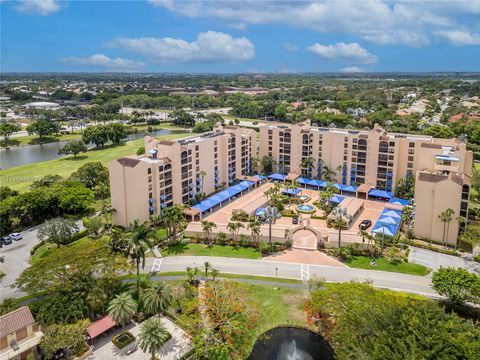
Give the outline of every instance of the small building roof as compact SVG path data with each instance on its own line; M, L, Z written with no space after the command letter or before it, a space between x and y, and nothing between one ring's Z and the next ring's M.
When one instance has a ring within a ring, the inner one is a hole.
M102 334L116 325L115 321L109 316L111 315L108 315L98 320L97 320L90 325L88 329L88 334L91 339L93 339Z
M139 162L140 164L140 160L131 158L119 158L121 159L117 159L117 163L118 162L123 166L132 167L132 168L136 166Z
M30 310L27 306L23 306L15 310L0 317L0 338L6 337L8 335L14 333L19 330L27 326L36 323Z

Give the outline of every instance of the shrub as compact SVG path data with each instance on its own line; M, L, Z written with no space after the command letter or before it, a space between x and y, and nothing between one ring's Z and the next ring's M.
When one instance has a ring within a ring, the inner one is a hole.
M342 247L335 249L334 255L344 261L345 261L351 258L353 255L352 247L350 246L346 246L348 247Z
M387 259L393 262L400 262L404 260L405 254L399 248L392 246L385 250L384 255Z
M128 331L124 331L119 334L115 336L112 338L112 342L117 348L121 349L131 343L135 340L135 337Z
M136 155L141 155L145 154L145 147L143 146L141 147L139 147L136 152Z
M479 262L480 264L480 254L475 256L474 255L474 260L475 262Z

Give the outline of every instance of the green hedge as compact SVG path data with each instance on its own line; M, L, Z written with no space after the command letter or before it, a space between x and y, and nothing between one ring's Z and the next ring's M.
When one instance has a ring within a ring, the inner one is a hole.
M112 338L112 342L118 349L122 349L123 348L134 341L135 337L128 331L124 331L119 334L115 336Z

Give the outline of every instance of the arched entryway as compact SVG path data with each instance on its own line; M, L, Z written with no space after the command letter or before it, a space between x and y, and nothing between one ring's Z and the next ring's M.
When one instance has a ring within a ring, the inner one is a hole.
M297 230L293 233L292 243L292 247L298 249L317 250L317 237L316 233L307 227L304 227Z

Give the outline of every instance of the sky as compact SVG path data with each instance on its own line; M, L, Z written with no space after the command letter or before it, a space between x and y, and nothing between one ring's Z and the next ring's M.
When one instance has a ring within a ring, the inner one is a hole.
M389 72L480 71L480 0L388 1L384 0L274 1L187 1L165 0L106 1L92 0L0 0L1 13L0 68L1 72L150 72L173 73L226 73Z

